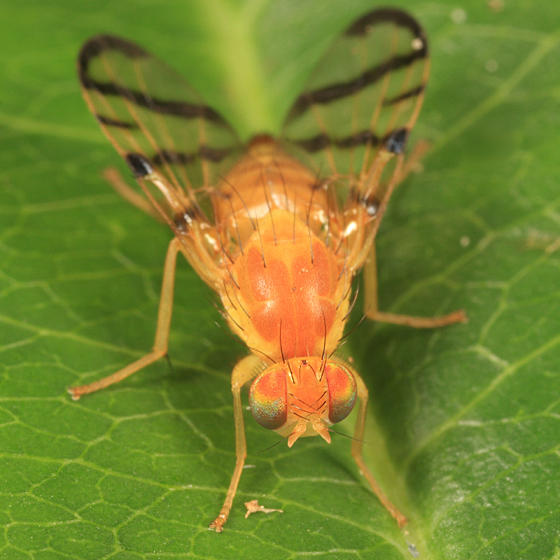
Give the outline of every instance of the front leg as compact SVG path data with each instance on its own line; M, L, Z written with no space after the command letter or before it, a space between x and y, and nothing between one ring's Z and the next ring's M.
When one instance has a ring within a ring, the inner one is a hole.
M352 371L357 387L358 411L351 451L354 459L360 471L364 476L368 482L371 488L381 503L398 523L399 527L403 527L407 523L407 519L388 498L381 489L371 472L366 465L363 458L363 442L367 410L368 394L368 390L360 375L352 368L347 364L344 366Z
M263 363L261 359L254 355L249 355L238 362L234 368L232 374L231 385L233 396L233 404L236 444L236 463L229 487L222 507L219 514L209 527L217 532L222 532L223 526L226 522L230 513L242 472L246 457L246 443L241 396L241 388L259 374L263 368Z

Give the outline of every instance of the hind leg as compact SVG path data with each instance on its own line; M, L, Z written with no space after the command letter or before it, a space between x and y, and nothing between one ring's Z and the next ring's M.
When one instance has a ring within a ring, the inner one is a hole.
M421 317L383 312L378 310L378 287L376 257L375 242L374 242L367 260L364 266L364 287L365 291L364 302L364 314L369 318L376 321L408 326L416 328L433 328L440 327L467 321L467 317L464 310L458 310L446 315L430 317Z

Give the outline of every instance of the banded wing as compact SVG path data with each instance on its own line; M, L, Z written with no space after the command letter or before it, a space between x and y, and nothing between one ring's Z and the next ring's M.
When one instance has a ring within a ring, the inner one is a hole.
M408 135L418 117L429 72L428 45L423 31L417 21L405 12L395 9L385 8L375 10L358 19L338 37L316 67L304 91L296 100L284 124L283 139L296 148L300 158L309 163L324 177L329 175L336 184L337 194L345 208L360 202L371 205L372 215L388 194L400 159L390 155L403 153Z
M144 192L160 215L176 233L184 232L193 221L209 222L211 210L208 195L223 170L230 166L240 152L239 140L226 121L216 112L202 102L186 81L161 61L130 41L110 35L100 35L92 38L83 45L78 58L78 71L85 100L107 136L130 167Z

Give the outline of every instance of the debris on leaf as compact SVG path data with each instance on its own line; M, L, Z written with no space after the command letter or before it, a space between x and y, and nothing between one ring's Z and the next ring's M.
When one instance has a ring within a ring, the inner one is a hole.
M266 508L258 503L258 500L252 500L244 504L247 510L245 516L246 520L250 515L254 513L261 512L266 514L270 513L275 512L283 513L283 510L280 509Z

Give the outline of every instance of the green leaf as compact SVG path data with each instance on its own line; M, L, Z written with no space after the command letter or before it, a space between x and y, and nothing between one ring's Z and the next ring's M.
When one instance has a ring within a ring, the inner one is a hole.
M384 310L428 315L465 307L470 323L436 331L417 331L395 326L363 324L350 338L348 351L371 390L370 420L365 442L368 460L387 493L411 519L402 533L368 489L351 459L348 440L337 436L329 447L317 438L301 441L291 450L249 419L247 426L249 457L230 521L221 536L206 529L220 508L235 460L229 372L244 350L230 335L212 304L213 296L185 264L179 266L170 349L172 367L161 361L113 388L72 403L64 388L101 378L145 353L152 345L163 259L170 232L121 200L100 178L101 169L118 161L80 98L74 60L80 44L93 33L110 32L136 40L183 72L211 104L228 116L245 138L260 130L275 130L321 52L336 33L372 5L364 0L338 0L113 2L58 0L50 3L20 2L3 6L0 124L0 361L0 559L84 559L138 560L143 558L286 559L308 556L322 559L476 559L557 560L560 556L558 401L560 350L560 161L558 157L560 48L560 9L556 3L463 1L460 8L444 2L399 2L423 23L430 39L433 62L431 82L415 136L433 142L422 172L410 177L395 196L379 237L380 299ZM254 498L285 513L244 517L243 502Z

